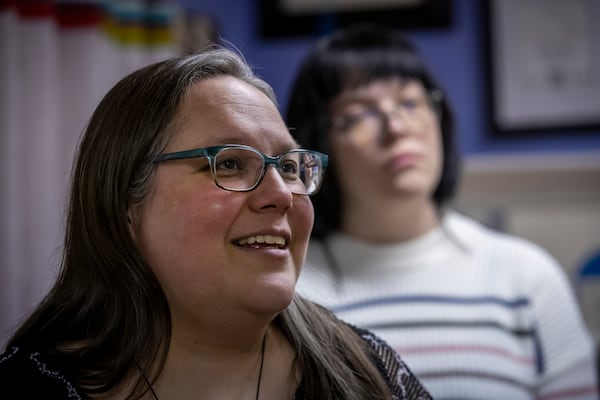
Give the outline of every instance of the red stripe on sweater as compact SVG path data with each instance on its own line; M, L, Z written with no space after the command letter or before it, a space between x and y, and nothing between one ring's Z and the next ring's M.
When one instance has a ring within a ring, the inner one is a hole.
M437 346L422 346L416 347L394 348L400 355L407 354L439 353L464 352L475 352L492 354L508 358L517 363L530 366L535 364L535 360L529 357L525 357L513 354L506 350L501 348L490 346L462 345L441 345Z
M576 396L581 396L593 394L598 394L598 386L586 386L588 387L573 388L566 390L555 392L548 393L541 396L539 400L548 400L565 399L570 399Z

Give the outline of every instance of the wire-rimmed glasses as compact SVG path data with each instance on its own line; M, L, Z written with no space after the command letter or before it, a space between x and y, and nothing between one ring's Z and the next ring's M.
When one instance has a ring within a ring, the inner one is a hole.
M442 99L442 93L437 89L423 95L414 95L399 99L393 110L388 111L384 111L372 104L363 104L359 106L355 106L352 111L333 118L333 129L340 132L346 137L354 141L361 143L375 139L381 139L385 134L390 118L400 116L407 122L412 122L422 117L425 110L433 110L439 117L441 114L440 103Z
M151 156L148 161L157 162L194 158L207 158L216 185L225 190L239 192L250 191L256 188L262 180L269 165L274 166L292 193L302 195L311 195L317 192L322 182L324 173L328 163L328 155L319 152L303 149L294 149L274 157L265 155L253 147L242 145L229 144L225 145L199 148Z

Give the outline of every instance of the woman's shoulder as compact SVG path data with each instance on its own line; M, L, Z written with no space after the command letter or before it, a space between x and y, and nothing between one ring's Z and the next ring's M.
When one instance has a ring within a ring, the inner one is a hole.
M379 370L397 399L405 399L426 400L431 399L431 396L403 361L398 353L384 340L370 331L365 329L350 325L350 326L373 351L373 360Z
M554 268L557 262L551 254L544 248L538 244L527 239L513 234L495 229L483 224L477 220L456 212L450 212L446 217L444 223L446 229L465 245L470 251L485 257L487 259L493 256L493 260L517 262L520 269L524 262L528 264L540 265L544 269L549 267Z
M39 351L26 347L8 347L4 353L0 354L0 397L8 399L41 398L53 400L82 399L79 389L67 378L65 373L48 362L46 355Z

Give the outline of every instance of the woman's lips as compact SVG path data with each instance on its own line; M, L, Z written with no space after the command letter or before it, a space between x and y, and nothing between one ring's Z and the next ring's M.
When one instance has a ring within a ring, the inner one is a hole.
M394 170L403 169L408 168L413 166L417 163L420 158L419 154L413 153L403 153L392 158L386 163L388 167Z

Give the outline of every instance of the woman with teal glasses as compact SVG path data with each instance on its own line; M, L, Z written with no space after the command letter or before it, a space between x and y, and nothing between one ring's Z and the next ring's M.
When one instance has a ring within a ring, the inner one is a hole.
M97 106L80 144L72 181L63 257L59 278L46 297L14 334L0 358L0 397L58 399L243 400L424 399L431 398L390 347L368 331L342 323L327 310L295 294L295 286L303 264L313 222L313 208L309 197L319 189L328 160L325 154L300 148L290 135L276 107L270 86L256 77L239 56L228 50L215 48L201 54L163 61L138 70L117 83Z

